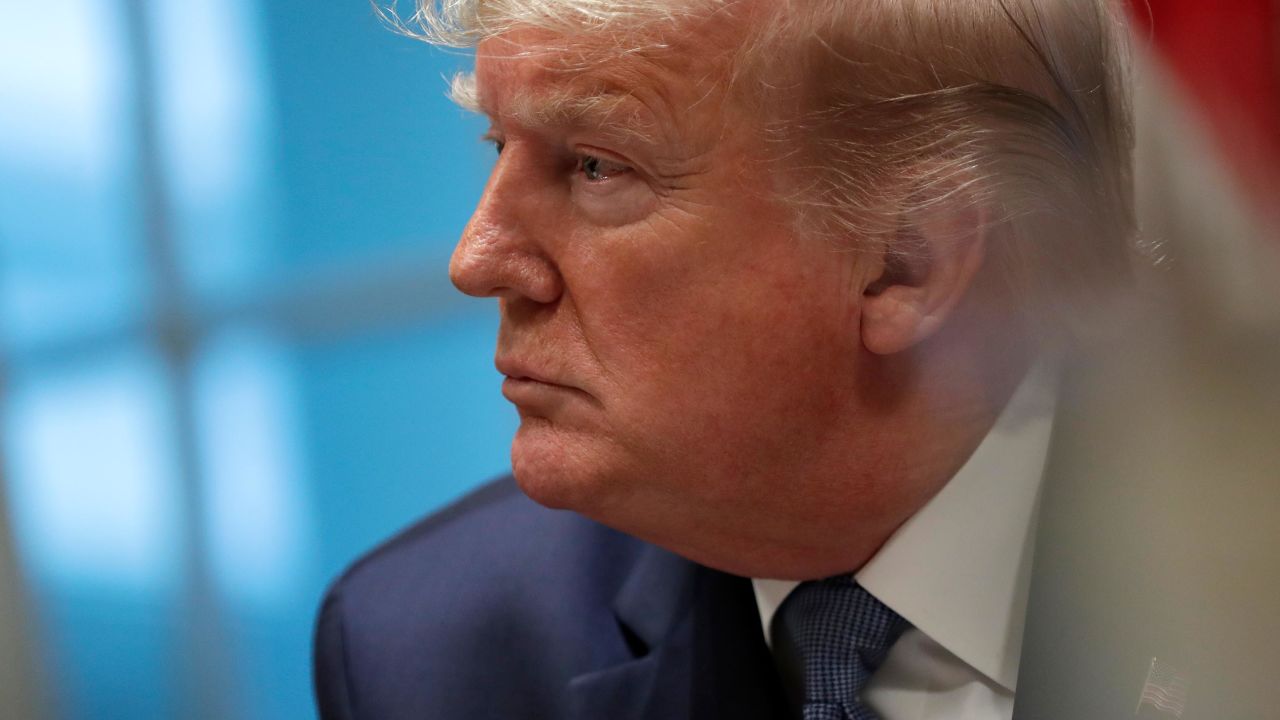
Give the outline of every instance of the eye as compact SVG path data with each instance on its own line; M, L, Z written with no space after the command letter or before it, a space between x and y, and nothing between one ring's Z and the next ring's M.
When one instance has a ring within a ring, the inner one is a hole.
M588 221L599 226L619 226L637 221L653 210L656 196L644 170L613 154L590 147L577 146L570 157L576 158L566 186L576 206Z
M479 138L482 142L492 145L497 155L501 155L505 147L505 141L499 137L496 130L491 129Z
M583 155L579 157L578 168L588 182L602 182L618 176L631 172L631 168L625 165L592 155Z

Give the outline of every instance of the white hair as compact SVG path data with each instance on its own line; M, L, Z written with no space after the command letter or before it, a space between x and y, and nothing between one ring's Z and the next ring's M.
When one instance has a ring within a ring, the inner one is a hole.
M1108 0L577 0L418 0L413 17L403 22L392 7L380 9L398 27L432 43L468 47L516 27L533 26L571 37L581 33L614 39L622 49L642 50L628 42L653 44L655 26L659 31L767 2L768 12L756 14L731 63L736 94L761 115L764 136L779 141L783 195L795 205L802 226L867 247L903 253L912 250L899 240L905 219L916 214L982 208L996 261L1005 265L1006 276L1035 308L1052 312L1061 325L1089 326L1112 291L1127 284L1133 249L1132 132L1127 90L1127 47L1121 14ZM779 87L797 95L778 102Z
M734 0L417 0L414 14L405 22L397 12L395 2L388 6L378 5L375 0L375 9L396 27L433 44L457 47L470 47L489 37L494 37L516 27L536 27L563 33L591 32L612 28L634 29L638 24L662 20L674 23L710 6L730 4Z

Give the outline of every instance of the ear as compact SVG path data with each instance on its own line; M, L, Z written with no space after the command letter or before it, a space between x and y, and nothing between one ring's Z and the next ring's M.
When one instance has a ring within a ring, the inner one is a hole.
M972 284L986 254L986 212L981 208L944 202L942 206L913 212L904 217L902 225L890 247L885 248L880 274L864 289L861 330L863 345L874 354L887 355L903 351L927 339L944 324Z

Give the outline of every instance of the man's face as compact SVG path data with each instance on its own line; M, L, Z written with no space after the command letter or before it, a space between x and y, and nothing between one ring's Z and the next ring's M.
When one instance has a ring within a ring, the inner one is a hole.
M522 31L482 43L476 55L477 91L500 153L486 190L452 258L454 284L470 295L499 297L502 317L496 356L505 395L519 410L521 423L511 451L515 476L528 495L549 506L569 508L712 565L743 570L734 557L753 545L768 554L773 539L795 540L797 516L816 526L849 522L832 495L847 491L850 478L831 478L849 467L848 458L833 457L857 396L858 364L865 361L858 329L862 265L855 254L795 232L791 212L778 199L758 121L725 93L724 70L710 53L678 47L660 59L628 55L574 67L564 52L546 48L547 35Z

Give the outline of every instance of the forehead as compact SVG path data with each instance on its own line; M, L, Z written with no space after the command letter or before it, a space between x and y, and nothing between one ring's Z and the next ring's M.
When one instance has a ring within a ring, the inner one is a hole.
M497 120L514 120L527 125L607 124L633 131L661 133L663 126L678 125L690 112L720 107L728 68L723 55L683 33L672 39L599 37L584 33L566 36L535 29L520 29L483 41L477 49L474 94L475 108Z

